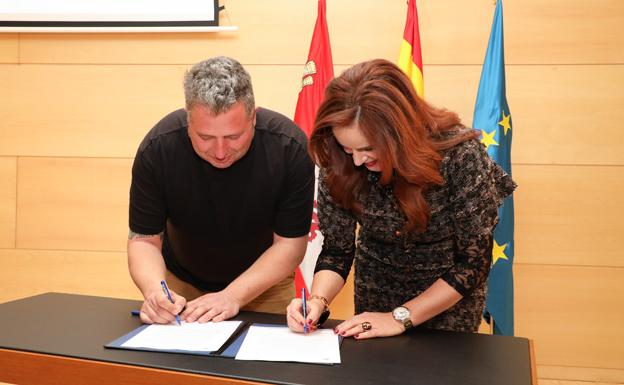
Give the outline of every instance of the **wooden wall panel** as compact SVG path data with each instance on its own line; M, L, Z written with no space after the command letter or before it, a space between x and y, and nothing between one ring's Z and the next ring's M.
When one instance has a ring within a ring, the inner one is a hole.
M624 267L624 255L621 248L622 232L621 222L624 217L624 166L603 167L595 166L578 166L516 165L513 170L514 178L519 186L515 194L516 261L523 263Z
M624 142L624 132L618 123L624 120L624 111L621 107L624 103L624 65L604 66L548 66L508 66L506 70L507 80L507 96L513 122L512 162L527 164L573 164L624 165L624 152L621 147ZM431 103L457 111L465 124L471 125L482 66L430 66L425 69L425 96Z
M4 284L0 294L0 302L4 302L51 291L90 295L105 296L118 298L141 299L140 293L133 283L128 272L125 252L50 251L32 250L0 250L0 260L3 267L0 271L0 281Z
M18 165L17 248L27 249L125 251L128 228L128 201L131 173L131 159L45 158L27 158L19 158Z
M17 63L19 59L19 53L18 34L12 33L0 33L0 63Z
M15 245L15 231L16 209L16 170L17 159L12 157L0 157L0 190L0 249L5 248L13 248Z
M622 63L624 52L620 47L624 46L624 36L620 31L624 18L624 3L617 0L601 0L589 2L581 0L505 0L504 5L504 23L506 64L541 64ZM490 0L477 0L457 2L452 0L432 1L418 0L418 7L424 64L481 64L484 58L494 11L494 2ZM404 17L399 11L399 18L393 13L384 21L380 20L381 26L403 23Z
M424 74L425 99L434 105L439 107L443 107L456 112L460 117L465 125L471 125L480 76L481 66L470 65L468 66L425 66ZM513 106L510 101L510 106L512 114L514 113ZM507 68L508 73L514 68Z
M250 74L253 82L256 105L268 108L279 112L292 119L294 115L303 72L303 65L289 66L274 65L270 66L254 65L247 65L246 67Z
M516 322L516 335L534 339L538 365L570 366L595 368L622 369L622 357L624 357L624 310L621 305L624 294L624 287L621 283L624 279L624 268L611 268L518 264L514 267L515 273L516 304L515 308Z
M624 3L617 0L602 0L591 2L580 0L560 0L550 1L528 0L506 0L504 4L504 23L506 60L507 64L621 63L624 58L624 53L620 48L624 43L624 37L619 31L624 20ZM482 64L494 12L494 2L489 0L478 0L458 2L452 0L434 1L419 1L418 6L424 64ZM381 25L400 23L404 18L393 15Z
M0 127L0 155L133 157L142 136L165 114L183 105L182 76L188 66L26 65L14 65L0 72L0 83L7 92L0 93L0 115L6 115L5 124ZM512 158L514 163L551 164L603 164L624 165L624 152L620 149L624 134L617 122L624 120L624 86L624 65L615 66L510 66L507 71L509 102L514 122L514 140ZM480 66L430 66L426 72L426 97L430 102L457 111L466 124L470 124L480 76ZM248 65L254 84L257 103L293 117L302 70L302 66L276 66ZM339 74L348 66L336 66L335 73Z
M316 15L316 1L298 2L279 0L265 1L260 5L247 1L225 1L227 15L222 15L224 25L232 24L240 27L238 32L204 33L133 34L65 34L59 35L39 34L23 35L21 61L29 63L122 63L189 64L211 56L220 55L232 56L245 63L299 63L307 57L308 46ZM291 32L305 30L305 35Z
M183 34L21 34L21 59L22 63L125 63L180 64L196 62L205 57L221 54L233 56L247 64L299 64L306 56L316 15L317 1L268 0L258 6L252 0L224 2L227 13L222 15L223 25L238 25L239 32ZM620 63L624 62L624 36L618 32L624 20L624 3L618 0L598 0L590 2L581 0L557 0L545 2L538 0L510 0L505 2L505 23L507 64ZM350 64L374 57L396 59L405 21L406 9L404 1L361 0L355 3L348 1L328 1L327 17L335 64ZM494 10L491 0L456 1L440 0L433 2L419 1L420 27L425 64L481 64L484 55Z
M167 113L184 106L182 79L188 66L110 66L16 65L7 67L0 74L0 83L5 91L0 94L0 116L6 116L0 131L0 155L110 157L133 157L141 140L150 128ZM274 109L288 116L293 117L303 66L248 66L254 85L257 104Z
M6 67L0 74L0 84L5 86L0 94L0 116L7 116L0 128L0 154L43 156L133 157L140 141L148 130L167 113L183 105L182 79L184 68L176 66L103 66L17 65Z
M618 123L624 119L624 111L621 107L624 103L624 64L612 66L515 66L507 71L507 84L508 96L514 127L513 161L521 163L560 164L624 165L624 152L621 147L624 142L624 132Z
M594 1L576 0L551 0L547 1L533 0L504 1L504 15L505 49L508 64L616 64L624 62L624 35L621 30L624 20L624 2L617 0L598 0ZM488 0L480 0L476 3L492 3ZM491 22L484 24L489 32ZM476 6L474 2L469 2L472 6Z

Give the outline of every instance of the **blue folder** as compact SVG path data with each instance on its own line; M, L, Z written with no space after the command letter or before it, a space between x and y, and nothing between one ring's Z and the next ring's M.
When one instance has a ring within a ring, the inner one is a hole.
M219 350L211 352L201 351L196 351L169 349L158 349L138 347L130 347L122 346L124 343L142 331L150 325L143 325L137 328L125 335L103 346L107 348L133 350L188 354L215 356L227 358L234 358L237 354L246 336L249 329L250 323L243 321L228 340L223 345ZM285 325L278 324L252 323L256 326L271 327L284 327ZM130 313L134 316L139 316L139 310L134 310ZM339 343L342 343L343 338L340 336Z
M103 346L106 348L134 350L172 353L187 354L202 355L228 357L234 357L241 345L248 330L247 323L243 321L228 340L223 345L219 350L210 352L204 351L195 351L171 349L159 349L140 347L127 347L122 345L150 325L143 325ZM237 346L234 351L233 346Z

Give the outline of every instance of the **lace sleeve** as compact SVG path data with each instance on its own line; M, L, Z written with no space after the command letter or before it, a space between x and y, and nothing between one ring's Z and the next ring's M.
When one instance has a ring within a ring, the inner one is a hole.
M330 270L336 272L346 280L351 268L355 252L355 240L356 218L351 212L335 204L330 195L327 186L324 181L325 172L322 169L319 174L319 181L317 202L319 225L320 230L324 238L321 252L316 263L315 272L322 270Z
M488 276L492 258L493 232L494 228L498 222L498 209L504 198L511 194L516 186L512 179L496 164L491 159L484 148L476 139L460 145L448 154L444 161L443 172L450 189L450 203L454 213L455 239L454 243L455 251L454 266L441 277L461 294L466 297L474 288L483 284Z

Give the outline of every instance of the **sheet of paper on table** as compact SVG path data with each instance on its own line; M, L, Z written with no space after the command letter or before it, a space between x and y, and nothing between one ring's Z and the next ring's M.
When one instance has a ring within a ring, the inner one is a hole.
M122 344L121 347L128 348L142 348L171 351L211 352L219 350L222 346L238 328L242 321L223 321L215 323L211 322L201 324L197 322L190 323L182 322L181 326L174 323L166 325L150 325L140 332Z
M252 360L330 364L340 363L340 343L339 336L335 335L332 329L322 329L306 334L292 332L287 326L251 325L236 357L237 360Z

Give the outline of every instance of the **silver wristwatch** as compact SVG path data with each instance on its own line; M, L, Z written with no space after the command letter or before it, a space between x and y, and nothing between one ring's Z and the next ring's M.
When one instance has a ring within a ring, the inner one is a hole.
M410 316L411 314L409 309L404 306L400 306L395 308L392 312L393 317L396 321L401 322L404 326L406 330L412 327L413 325Z

